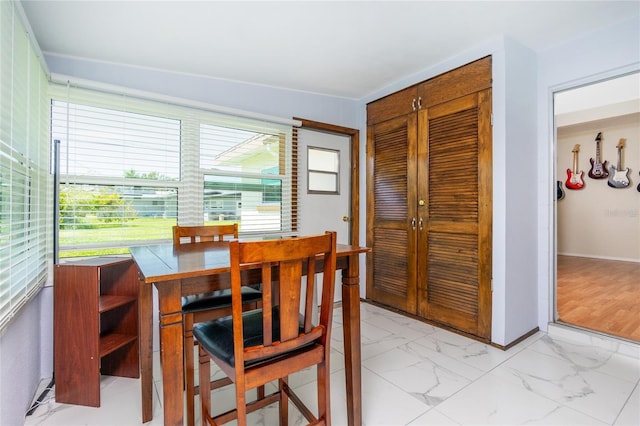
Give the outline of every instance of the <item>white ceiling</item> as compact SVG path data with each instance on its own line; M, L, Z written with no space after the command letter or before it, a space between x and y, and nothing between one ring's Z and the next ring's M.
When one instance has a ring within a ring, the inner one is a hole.
M375 1L287 1L283 2L263 1L98 1L22 0L23 7L42 51L50 55L61 55L245 82L342 97L359 99L403 78L428 68L467 49L503 35L538 51L617 21L640 15L640 1Z

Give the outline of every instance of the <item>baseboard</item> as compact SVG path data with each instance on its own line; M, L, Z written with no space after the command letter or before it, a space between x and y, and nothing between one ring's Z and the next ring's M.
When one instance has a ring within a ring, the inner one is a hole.
M634 258L623 258L619 257L601 256L591 254L577 253L557 253L558 256L575 257L589 258L603 260L619 261L636 263L640 263L640 259Z

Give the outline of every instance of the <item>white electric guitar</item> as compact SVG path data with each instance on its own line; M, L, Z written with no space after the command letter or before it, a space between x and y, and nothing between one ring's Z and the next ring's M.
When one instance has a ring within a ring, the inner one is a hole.
M622 150L624 146L625 139L622 137L616 147L618 150L617 169L613 164L610 168L609 178L607 183L610 187L617 188L625 188L630 185L629 172L629 168L622 169Z

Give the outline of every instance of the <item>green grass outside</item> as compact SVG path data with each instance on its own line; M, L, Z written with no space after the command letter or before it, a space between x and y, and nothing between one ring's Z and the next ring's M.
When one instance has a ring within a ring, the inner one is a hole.
M172 227L177 223L175 218L137 218L122 224L106 224L94 218L93 224L91 219L86 220L82 229L61 229L59 235L59 243L61 248L59 254L59 258L121 254L129 254L129 247L122 247L93 249L64 250L65 246L74 246L101 242L112 242L118 246L125 245L127 241L155 240L170 240L172 236ZM213 225L234 222L228 221L212 221L204 224Z

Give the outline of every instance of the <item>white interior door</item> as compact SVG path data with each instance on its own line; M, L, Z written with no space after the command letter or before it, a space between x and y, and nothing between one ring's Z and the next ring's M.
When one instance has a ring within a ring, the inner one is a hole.
M350 240L350 186L350 137L301 128L298 132L298 175L299 201L298 211L299 235L307 235L318 234L327 231L337 231L337 242L341 244L348 244ZM309 190L309 173L308 154L309 148L325 150L329 153L337 152L338 160L337 193L315 192ZM341 274L337 271L335 301L341 300Z

